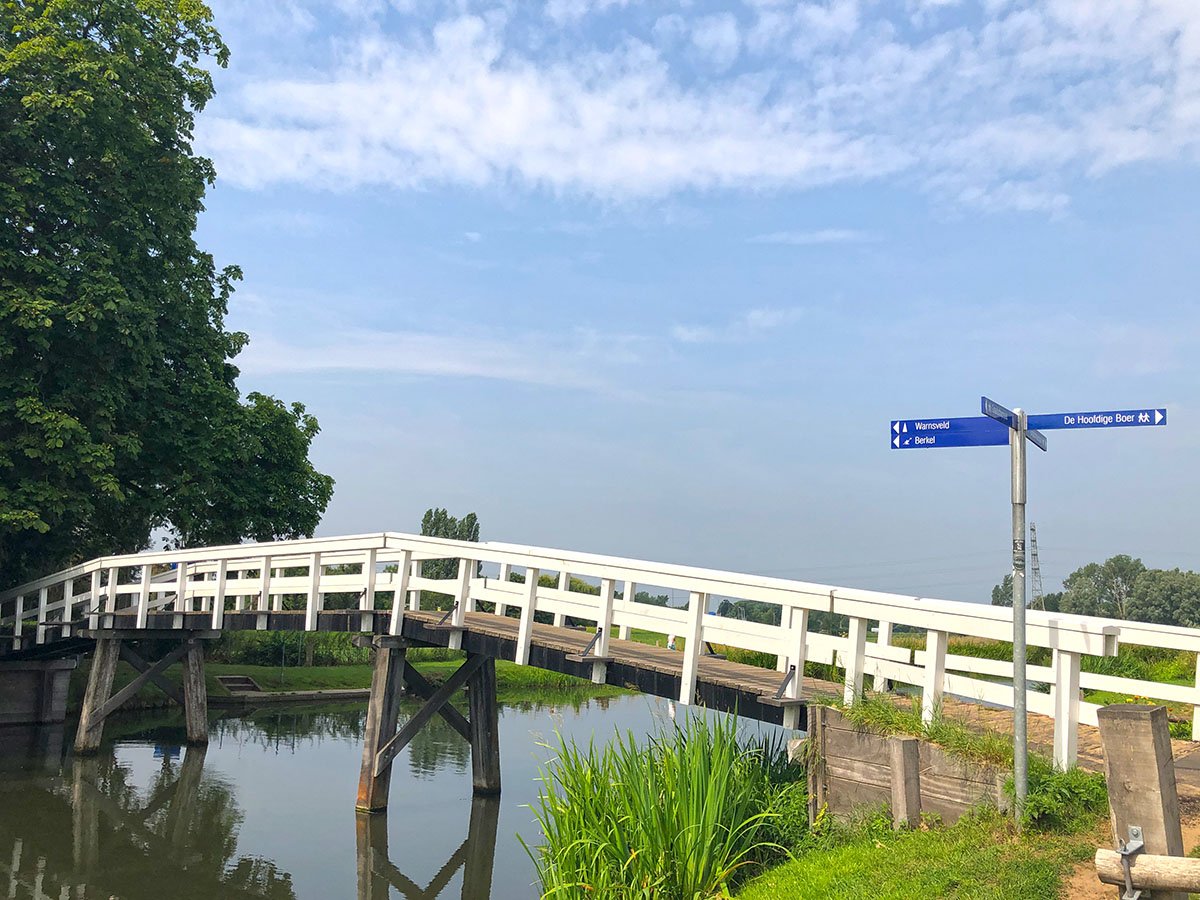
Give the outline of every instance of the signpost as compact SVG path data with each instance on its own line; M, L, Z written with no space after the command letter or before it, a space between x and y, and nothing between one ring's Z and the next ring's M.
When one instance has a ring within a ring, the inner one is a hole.
M1019 823L1025 803L1028 781L1026 642L1026 582L1026 439L1045 452L1048 443L1041 430L1116 427L1153 427L1166 425L1167 410L1162 408L1066 413L1028 416L1020 407L1011 410L986 397L981 397L981 417L891 420L889 436L891 449L926 449L1009 444L1011 469L1013 614L1014 764L1014 814Z

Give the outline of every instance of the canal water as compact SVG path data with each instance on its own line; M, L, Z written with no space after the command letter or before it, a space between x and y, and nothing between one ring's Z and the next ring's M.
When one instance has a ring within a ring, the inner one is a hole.
M365 713L364 705L302 706L214 716L208 748L187 748L180 716L167 712L109 719L106 747L96 758L72 759L68 732L0 730L0 897L15 900L54 898L266 898L286 900L461 898L465 900L537 897L534 867L518 836L535 846L540 833L529 805L537 799L539 766L551 756L557 733L581 741L607 742L617 729L644 735L668 726L674 708L666 701L639 695L501 704L500 727L503 791L499 800L472 799L469 746L438 717L395 760L388 813L369 817L354 813Z

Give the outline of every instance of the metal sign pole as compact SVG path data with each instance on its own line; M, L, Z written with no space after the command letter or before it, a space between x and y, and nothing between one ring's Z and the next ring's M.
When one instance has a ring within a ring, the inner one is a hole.
M1013 410L1014 427L1010 429L1012 496L1013 621L1014 757L1014 815L1019 824L1027 795L1028 773L1026 666L1026 596L1025 560L1026 536L1026 446L1027 416L1021 408Z

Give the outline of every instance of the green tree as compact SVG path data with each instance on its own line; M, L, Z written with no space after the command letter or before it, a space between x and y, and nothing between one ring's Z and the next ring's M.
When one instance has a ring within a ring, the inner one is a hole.
M995 585L992 589L991 594L991 605L1003 607L1013 607L1013 596L1014 590L1012 573L1005 575L1000 584Z
M445 508L429 508L422 518L420 534L424 536L475 542L480 540L480 525L475 512L469 513L460 519L450 515ZM453 579L458 575L459 558L447 558L422 561L422 573L424 577L439 579ZM422 592L421 604L423 608L449 609L454 599L446 595Z
M1177 569L1170 570L1151 569L1144 572L1137 580L1129 606L1129 618L1136 620L1161 624L1200 627L1200 573Z
M231 362L248 338L223 326L237 267L219 268L192 236L214 168L191 149L194 118L214 93L212 79L202 64L211 59L223 67L229 53L199 0L0 0L0 358L0 567L7 582L85 556L142 549L156 529L164 529L172 543L310 534L331 495L332 481L309 466L306 453L318 426L303 410L255 394L243 405L235 381L239 371Z
M1130 606L1137 580L1147 570L1141 560L1122 554L1110 558L1103 563L1090 563L1071 573L1064 582L1064 591L1060 609L1065 613L1099 616L1122 619L1130 618Z

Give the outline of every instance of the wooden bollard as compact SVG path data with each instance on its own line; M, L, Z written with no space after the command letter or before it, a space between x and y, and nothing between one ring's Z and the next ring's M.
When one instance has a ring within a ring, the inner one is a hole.
M1178 799L1166 707L1116 703L1098 710L1098 721L1103 747L1113 833L1116 840L1129 841L1131 826L1139 829L1144 845L1145 860L1184 856L1184 852ZM1155 900L1187 900L1183 889L1166 887L1163 892L1155 890Z

